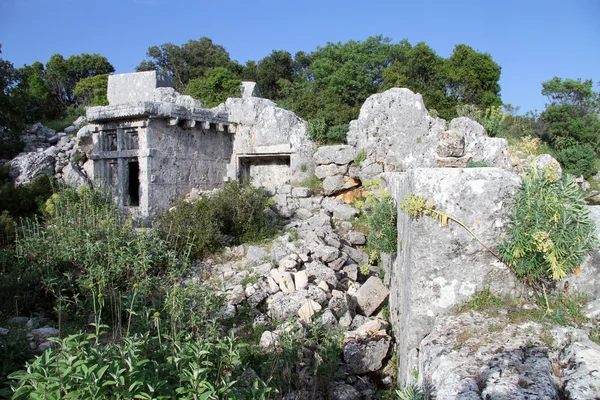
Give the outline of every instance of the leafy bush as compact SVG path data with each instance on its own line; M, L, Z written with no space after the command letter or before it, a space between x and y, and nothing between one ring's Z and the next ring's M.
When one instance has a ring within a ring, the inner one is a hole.
M340 125L330 126L327 131L326 138L326 142L330 144L341 143L346 143L346 139L349 128L349 124L344 124Z
M503 128L503 122L507 115L502 112L502 106L493 106L488 108L479 116L478 121L485 129L489 136L494 137L498 135Z
M573 175L578 176L582 175L587 179L598 173L598 167L596 163L596 154L593 148L588 144L581 145L577 145L558 151L556 155L558 160L565 171Z
M192 258L199 259L217 250L222 247L227 236L231 237L236 244L262 240L275 233L277 225L265 211L271 205L271 200L264 190L255 188L249 183L239 184L235 182L229 182L223 190L202 196L199 200L194 203L181 202L172 210L166 212L156 220L155 227L171 248L175 249L181 254L189 254Z
M515 199L515 204L511 213L507 240L500 244L499 251L503 260L512 266L517 277L532 285L537 285L560 279L577 269L587 254L596 244L594 221L589 218L589 210L573 177L567 174L563 175L562 180L556 181L556 173L548 170L540 170L535 167L523 179L523 183Z
M209 108L215 107L230 97L240 97L241 80L231 71L224 67L216 67L207 70L203 77L190 80L186 87L185 93L193 97L202 101L204 107Z
M173 290L164 302L165 318L158 312L149 315L149 326L154 326L153 333L129 334L120 342L106 342L106 338L101 339L101 329L90 335L79 333L57 340L58 348L48 350L26 365L26 369L12 373L9 377L17 382L13 386L14 398L51 398L98 399L166 398L191 399L225 399L264 398L271 390L258 377L247 383L238 379L244 370L241 355L242 346L232 334L227 334L216 322L215 315L222 302L205 288L195 285L186 288ZM96 326L101 328L101 301L95 313ZM139 315L130 308L129 315Z

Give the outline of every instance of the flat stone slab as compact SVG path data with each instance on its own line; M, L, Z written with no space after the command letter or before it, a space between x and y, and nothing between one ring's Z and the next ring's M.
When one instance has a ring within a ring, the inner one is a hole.
M359 288L355 295L358 312L368 317L372 315L386 299L389 294L389 290L378 277L372 276Z

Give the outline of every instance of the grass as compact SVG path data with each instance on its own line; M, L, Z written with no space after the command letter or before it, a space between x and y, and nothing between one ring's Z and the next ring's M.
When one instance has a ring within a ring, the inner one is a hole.
M590 322L581 312L589 300L587 296L579 293L552 295L534 297L528 302L518 299L501 299L486 289L474 294L471 300L453 310L457 313L473 311L485 312L494 317L505 313L509 323L517 324L529 321L545 324L578 327L583 327ZM600 339L600 328L591 328L590 333L590 338L598 343ZM499 326L491 323L488 327L489 332L497 331Z
M321 180L314 175L311 177L299 182L293 186L300 187L305 187L311 189L315 194L322 193L323 189L323 185Z

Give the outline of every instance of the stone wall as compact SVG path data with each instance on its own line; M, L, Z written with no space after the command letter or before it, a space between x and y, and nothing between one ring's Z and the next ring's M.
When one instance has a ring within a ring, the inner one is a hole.
M437 317L448 313L452 307L465 301L477 291L488 289L501 296L514 296L517 291L517 285L511 271L486 250L460 226L452 222L444 227L431 217L411 218L398 208L398 253L394 264L391 268L390 285L391 321L397 342L399 361L399 382L404 383L411 381L411 372L416 371L418 364L418 351L421 340L429 333ZM502 240L513 197L521 182L516 174L497 168L472 168L468 169L416 168L403 173L386 173L383 177L394 200L399 204L412 192L421 195L434 202L437 209L461 220L485 243L493 248Z

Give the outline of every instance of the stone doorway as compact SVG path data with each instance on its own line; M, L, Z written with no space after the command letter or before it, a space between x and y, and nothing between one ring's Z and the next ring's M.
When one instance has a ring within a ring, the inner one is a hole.
M290 155L255 155L253 156L245 156L239 158L239 167L238 180L243 181L247 179L255 186L267 186L288 184L291 178L290 159Z

